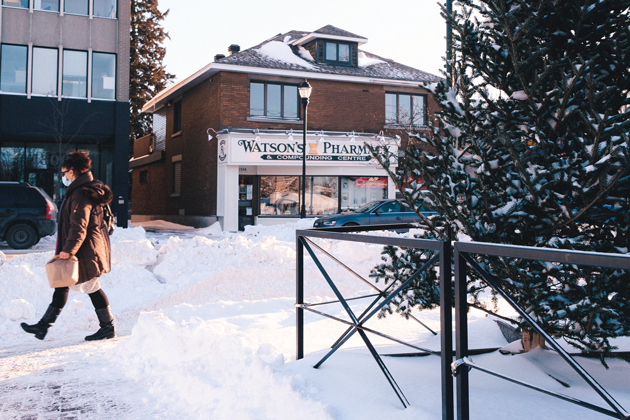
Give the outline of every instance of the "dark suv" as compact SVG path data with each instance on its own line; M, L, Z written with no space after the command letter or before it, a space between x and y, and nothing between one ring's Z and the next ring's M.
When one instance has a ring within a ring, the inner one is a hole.
M52 200L45 192L38 188L22 182L0 182L0 240L5 240L9 246L15 249L28 249L37 243L41 237L53 235L56 230L57 207Z

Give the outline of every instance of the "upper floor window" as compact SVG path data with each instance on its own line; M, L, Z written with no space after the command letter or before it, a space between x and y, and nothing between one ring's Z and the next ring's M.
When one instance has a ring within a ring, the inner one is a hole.
M27 46L21 46L3 44L0 53L0 90L4 92L19 93L26 94L27 66Z
M326 41L324 44L325 51L324 52L325 61L329 62L345 64L351 64L350 53L351 49L349 44L330 42Z
M29 0L3 0L2 3L3 6L17 7L20 8L28 8L29 6Z
M89 12L89 6L91 2L93 7L92 16L96 17L113 18L117 18L117 0L64 0L64 13L88 16ZM60 0L31 0L34 10L40 10L60 12ZM23 8L29 8L29 0L2 0L2 5L5 6Z
M94 52L92 56L92 97L99 99L115 99L115 81L116 59L115 54L99 53Z
M81 15L88 15L89 11L89 7L88 0L64 0L64 11L65 13Z
M93 7L93 16L96 17L112 18L116 18L117 14L117 0L94 0Z
M63 66L62 95L66 97L84 98L87 97L87 52L85 51L63 50Z
M33 94L47 95L56 96L58 91L57 87L58 83L58 49L33 47L32 80L31 90Z
M182 112L181 105L182 105L181 101L179 101L174 103L174 107L173 108L174 113L173 122L174 120L173 129L173 134L176 134L182 131Z
M59 0L33 0L34 2L34 9L37 10L42 10L58 12L59 10Z
M386 93L385 115L386 125L415 126L421 126L425 125L426 113L426 95L415 95L399 93Z
M57 48L32 47L32 53L29 64L28 47L19 45L2 44L0 51L0 92L9 93L58 96L58 83L62 83L61 96L76 98L88 98L88 51L63 50L61 56ZM115 100L116 88L116 54L92 52L92 58L90 99ZM62 60L62 74L59 74L59 60ZM27 81L30 81L30 91L27 92ZM27 68L30 68L30 74L27 74Z
M298 96L297 86L274 83L270 83L250 82L250 117L262 117L276 119L295 120L299 119Z

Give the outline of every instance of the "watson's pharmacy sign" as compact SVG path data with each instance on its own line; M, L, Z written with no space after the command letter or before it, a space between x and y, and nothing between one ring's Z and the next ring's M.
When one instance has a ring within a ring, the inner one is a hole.
M290 163L300 163L303 158L303 146L302 141L268 138L252 138L248 139L233 136L219 149L219 161L234 164L253 164L266 162L278 164L278 160ZM369 163L373 158L363 140L350 141L345 138L339 140L331 139L324 139L320 141L316 138L307 139L306 149L306 158L308 162L355 163Z

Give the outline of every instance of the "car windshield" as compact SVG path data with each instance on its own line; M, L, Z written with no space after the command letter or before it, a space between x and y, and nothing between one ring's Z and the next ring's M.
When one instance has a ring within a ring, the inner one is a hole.
M370 211L375 207L381 203L381 201L373 201L368 203L367 203L354 210L354 213L366 213Z

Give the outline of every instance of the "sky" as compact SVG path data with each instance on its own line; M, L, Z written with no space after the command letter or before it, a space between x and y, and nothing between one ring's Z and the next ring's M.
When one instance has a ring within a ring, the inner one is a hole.
M445 36L446 27L436 0L319 0L315 2L299 0L228 0L220 1L198 0L159 0L159 7L161 11L170 10L162 25L171 37L164 42L167 51L164 62L168 71L176 75L177 80L185 78L211 62L216 54L228 55L228 45L239 44L242 50L252 47L276 35L293 30L311 32L329 24L366 38L368 42L359 48L366 51L439 76L446 45Z

